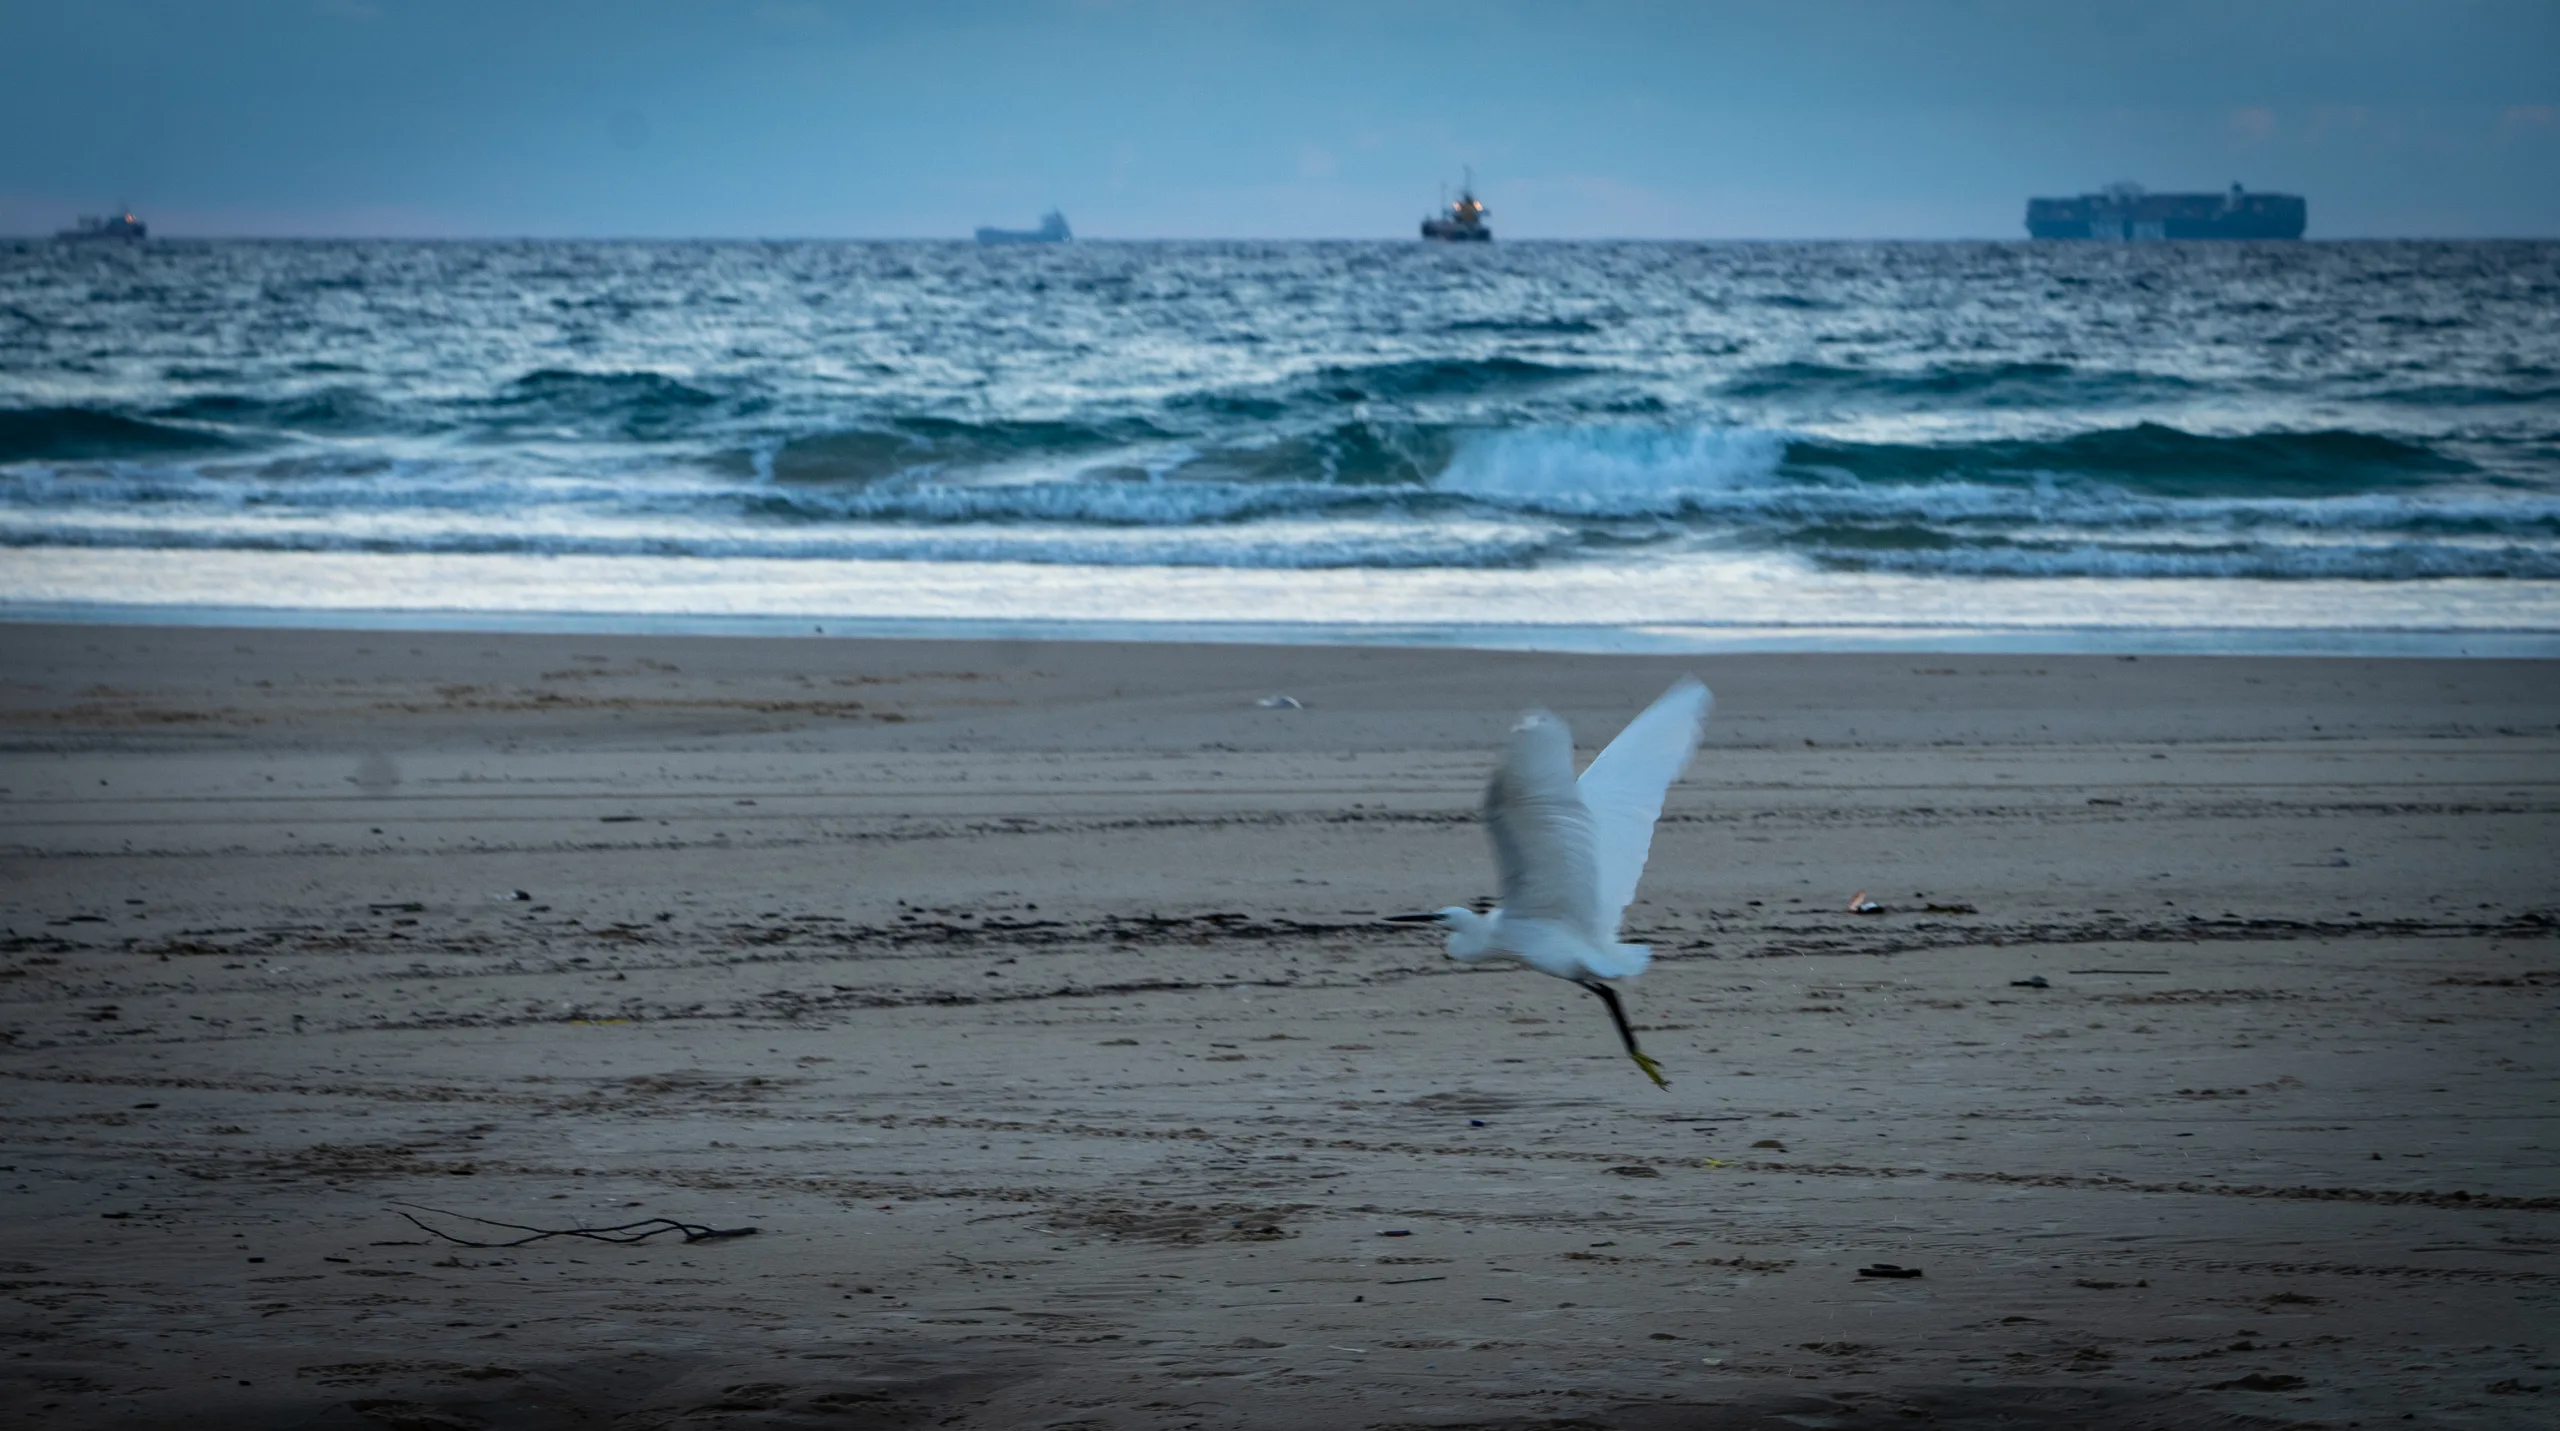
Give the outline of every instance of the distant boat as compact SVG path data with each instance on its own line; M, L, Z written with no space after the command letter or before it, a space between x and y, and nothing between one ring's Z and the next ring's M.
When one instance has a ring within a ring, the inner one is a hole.
M1052 209L1043 218L1039 228L1026 230L980 227L975 231L976 241L981 244L1012 244L1065 243L1071 241L1072 235L1067 221L1060 210Z
M2226 193L2154 194L2133 183L2111 184L2103 192L2068 198L2030 198L2026 225L2033 238L2144 241L2207 239L2301 239L2307 223L2307 205L2301 196L2246 191L2236 181Z
M1490 211L1472 194L1472 170L1468 168L1459 200L1448 205L1442 216L1424 219L1421 226L1421 236L1426 240L1460 242L1489 242L1493 236L1485 221Z
M56 239L79 242L108 240L141 241L147 237L147 226L129 211L110 217L80 217L75 228L57 231Z

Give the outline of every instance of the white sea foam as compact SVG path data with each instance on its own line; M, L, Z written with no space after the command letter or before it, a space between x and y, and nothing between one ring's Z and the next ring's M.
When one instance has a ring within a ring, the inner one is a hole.
M56 550L15 551L0 567L0 608L398 612L406 622L545 626L544 613L589 613L597 624L643 629L688 619L797 618L773 629L806 631L814 619L836 635L839 621L1077 623L1125 638L1286 627L1305 639L1475 640L1462 633L1514 628L1506 643L1571 648L1590 633L1664 631L1670 648L1859 643L1861 630L1926 643L2002 628L2029 633L2028 649L2072 649L2074 631L2198 633L2205 649L2249 648L2232 630L2339 631L2338 651L2358 650L2359 632L2560 632L2560 583L2462 580L2409 582L2060 579L1960 582L1935 577L1809 572L1783 559L1714 557L1559 564L1523 571L1241 571L1225 569L642 557ZM2547 637L2527 649L2546 656L2555 648ZM2425 649L2462 649L2448 639Z
M1461 439L1454 458L1433 483L1433 489L1512 509L1598 517L1663 515L1757 499L1777 473L1788 445L1784 433L1754 428L1610 426L1529 428L1472 433Z
M1255 483L1106 479L1082 481L956 482L917 481L854 489L778 487L757 495L767 505L805 516L851 519L947 522L1023 521L1190 527L1268 516L1381 505L1397 496L1394 489L1348 487L1309 483Z
M2020 544L1862 552L1832 563L1853 570L1912 575L2021 578L2040 577L2410 581L2461 578L2491 578L2550 581L2560 578L2560 549L2507 545L2404 542L2377 544L2246 544L2221 548L2181 545L2134 546L2075 541L2049 544Z
M1095 478L994 481L908 479L862 487L799 486L667 468L608 476L528 473L446 461L398 462L356 473L273 473L267 466L122 463L75 467L28 463L0 468L0 509L48 512L125 508L162 513L173 528L186 511L583 513L599 517L636 513L686 514L708 519L792 518L817 521L1018 522L1178 527L1437 506L1572 518L1689 517L1746 527L1831 522L1959 527L2037 524L2114 531L2130 526L2238 531L2279 528L2387 533L2471 532L2560 537L2560 496L2475 486L2320 497L2162 497L2098 483L1937 481L1901 484L1810 481L1780 473L1783 439L1757 430L1597 429L1500 431L1469 438L1432 486Z
M821 561L992 562L1049 565L1208 567L1283 570L1440 567L1460 569L1524 565L1572 544L1570 530L1525 520L1278 520L1206 527L1158 528L1025 523L908 525L750 524L601 516L570 510L463 514L392 511L313 513L250 509L220 512L106 511L37 514L0 510L0 549L40 547L567 556L660 556Z

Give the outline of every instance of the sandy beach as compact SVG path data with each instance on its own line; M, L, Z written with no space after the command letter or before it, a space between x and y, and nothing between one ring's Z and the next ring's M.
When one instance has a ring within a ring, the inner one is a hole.
M2560 886L2560 671L2538 661L1785 654L1664 659L1417 650L456 634L0 625L1 1409L13 1423L69 1427L1684 1427L2549 1425L2560 1402ZM1718 693L1705 750L1670 800L1631 933L1658 952L1627 1004L1672 1087L1647 1084L1588 995L1524 969L1463 967L1380 916L1490 895L1493 874L1474 806L1502 732L1523 706L1557 709L1590 752L1683 669ZM465 1247L519 1235L465 1217L557 1230L666 1218L752 1236Z

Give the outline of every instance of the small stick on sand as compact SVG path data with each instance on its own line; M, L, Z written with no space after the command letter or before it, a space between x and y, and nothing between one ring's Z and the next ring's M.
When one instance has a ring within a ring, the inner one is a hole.
M717 1229L661 1217L594 1229L543 1229L470 1216L415 1204L393 1203L394 1208L410 1207L435 1215L523 1232L529 1235L508 1241L486 1242L460 1238L436 1228L405 1211L396 1213L417 1227L448 1242L477 1249L511 1248L555 1237L570 1237L614 1244L634 1244L668 1231L679 1232L686 1243L749 1236L759 1232L755 1227Z

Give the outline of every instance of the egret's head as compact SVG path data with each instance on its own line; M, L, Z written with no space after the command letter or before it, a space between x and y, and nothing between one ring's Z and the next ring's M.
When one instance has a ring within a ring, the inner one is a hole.
M1491 917L1462 906L1452 906L1429 912L1386 917L1389 922L1404 924L1435 924L1447 929L1447 950L1454 959L1469 960L1481 958L1492 952L1493 924Z

